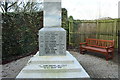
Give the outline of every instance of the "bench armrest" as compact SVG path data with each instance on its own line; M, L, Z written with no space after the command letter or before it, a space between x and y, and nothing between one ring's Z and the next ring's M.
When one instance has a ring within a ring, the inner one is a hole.
M114 46L108 46L110 47L106 47L107 53L109 49L110 49L114 51Z
M114 46L108 46L110 47L106 47L106 49L114 48Z

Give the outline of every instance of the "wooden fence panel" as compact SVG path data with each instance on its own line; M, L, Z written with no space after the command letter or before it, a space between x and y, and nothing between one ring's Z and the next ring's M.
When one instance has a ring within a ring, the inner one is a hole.
M117 30L117 26L120 25L117 20L98 20L94 21L96 20L86 21L87 20L82 21L72 20L74 21L70 22L69 29L69 44L73 46L79 46L79 43L84 42L85 42L85 39L88 38L104 39L105 40L115 40L115 47L118 48L118 39Z

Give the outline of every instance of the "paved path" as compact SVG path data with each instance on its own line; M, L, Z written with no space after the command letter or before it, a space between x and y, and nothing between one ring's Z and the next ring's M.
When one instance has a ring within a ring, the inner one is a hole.
M102 57L102 55L98 56L94 56L96 55L90 53L88 54L84 54L84 55L77 53L79 52L70 51L71 55L72 53L74 57L75 56L80 63L88 73L91 77L92 78L118 78L118 63L117 59L113 59L113 60L106 61L105 58ZM10 63L3 65L3 72L2 70L3 75L2 76L6 78L15 78L20 71L25 65L26 63L27 65L27 61L33 56L30 56L23 58L16 61L14 61Z

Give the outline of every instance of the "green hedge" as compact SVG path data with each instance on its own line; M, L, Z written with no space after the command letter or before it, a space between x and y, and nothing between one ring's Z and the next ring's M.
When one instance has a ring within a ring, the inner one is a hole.
M31 53L37 49L38 49L38 30L43 27L43 12L39 12L27 13L22 12L20 13L8 13L2 14L2 60L10 60L10 58L15 58L13 57L27 55L30 53ZM62 27L66 29L68 34L69 27L68 29L68 22L67 11L64 7L62 10ZM68 41L68 38L67 39Z
M2 23L3 21L2 26L2 59L5 60L5 59L20 55L27 55L27 54L32 52L36 50L37 48L38 50L38 34L37 34L39 29L43 27L43 12L26 13L20 12L22 13L8 13L2 14Z

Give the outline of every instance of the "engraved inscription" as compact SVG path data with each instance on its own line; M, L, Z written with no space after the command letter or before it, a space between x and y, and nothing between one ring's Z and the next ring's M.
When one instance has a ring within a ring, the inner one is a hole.
M63 53L62 50L63 50L64 46L64 44L62 44L63 40L62 42L62 37L57 35L59 34L54 32L47 33L49 32L45 33L45 53L48 54L57 54L58 52L58 50L61 50L60 54L61 53ZM59 49L58 48L59 45ZM63 35L62 34L62 36L63 36Z
M60 55L64 54L65 54L66 48L66 36L64 31L58 31L60 32L54 31L45 31L47 32L42 32L41 31L42 35L40 35L40 53L43 54L50 55L51 54L55 54L57 55L62 54Z
M40 65L39 64L40 68L49 69L60 69L66 67L68 65Z

